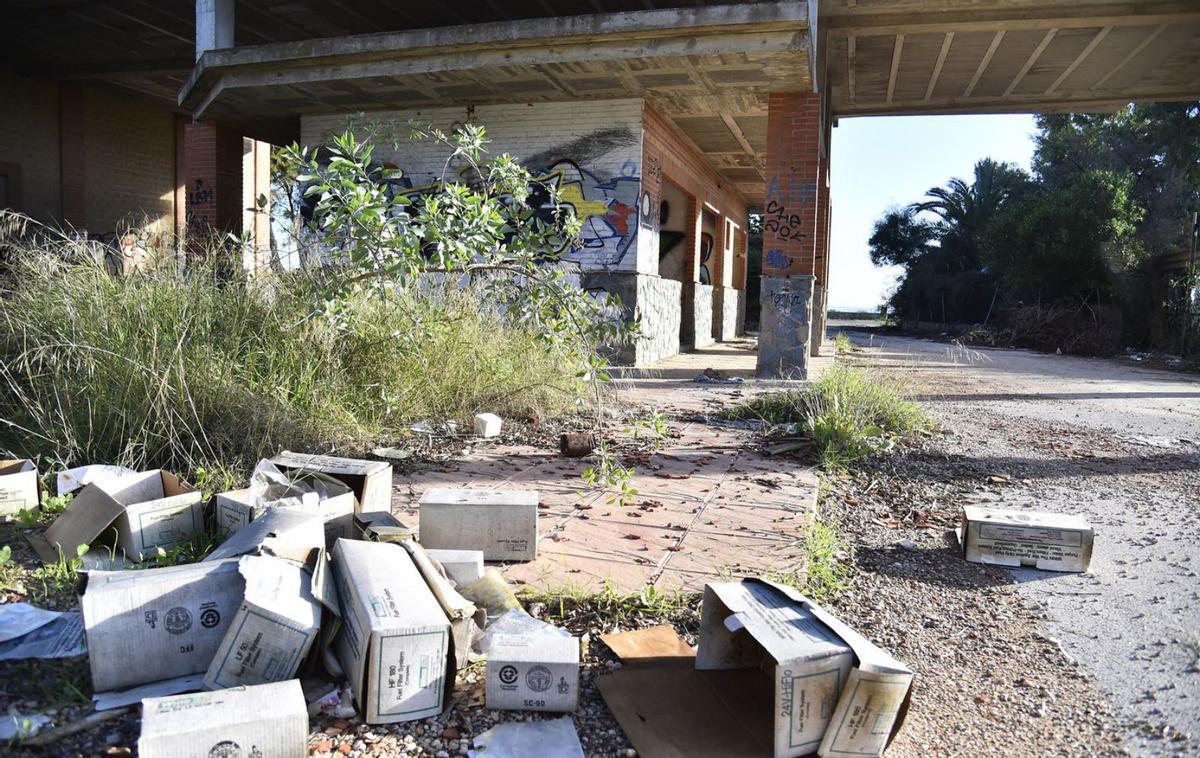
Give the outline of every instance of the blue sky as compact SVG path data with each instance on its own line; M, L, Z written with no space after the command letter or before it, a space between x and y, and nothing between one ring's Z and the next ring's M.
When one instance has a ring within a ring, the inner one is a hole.
M1012 162L1028 170L1033 150L1034 118L1028 115L984 115L972 116L879 117L844 119L832 130L831 185L832 216L829 307L872 309L884 301L893 287L899 270L874 267L868 258L868 242L874 222L890 207L920 200L927 189L946 183L952 177L970 178L975 161L985 157Z

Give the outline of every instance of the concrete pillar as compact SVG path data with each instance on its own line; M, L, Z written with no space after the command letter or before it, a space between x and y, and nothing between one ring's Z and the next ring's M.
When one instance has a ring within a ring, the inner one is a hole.
M763 265L758 366L758 376L806 379L808 375L815 266L815 250L820 156L821 98L817 93L772 93L769 98L766 168L767 182L763 220Z
M815 277L811 342L811 356L819 357L825 334L825 320L827 297L827 277L829 242L829 204L828 159L822 158L818 168L816 219L815 223L814 268Z
M196 0L195 5L196 28L195 33L195 54L197 61L207 50L225 49L234 47L234 0Z
M194 253L201 251L215 236L228 232L240 234L243 228L242 202L243 198L243 138L237 130L212 122L187 123L185 129L186 224L189 249Z

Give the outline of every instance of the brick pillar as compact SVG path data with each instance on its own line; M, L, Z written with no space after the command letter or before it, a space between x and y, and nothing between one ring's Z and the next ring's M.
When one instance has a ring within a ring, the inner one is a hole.
M84 232L87 226L86 209L86 189L87 183L85 157L85 111L82 85L77 82L62 82L59 89L60 101L61 214L64 225Z
M185 128L186 221L189 250L193 253L199 252L217 236L227 232L240 234L242 230L242 192L243 138L235 130L212 122L188 123Z
M816 256L816 231L820 156L821 98L817 93L772 93L769 97L767 148L767 185L763 221L763 258L758 376L806 379L808 372Z
M822 158L819 163L817 183L817 199L815 233L815 247L813 302L812 312L811 355L815 357L819 356L824 338L828 291L827 278L829 231L829 203L828 158Z

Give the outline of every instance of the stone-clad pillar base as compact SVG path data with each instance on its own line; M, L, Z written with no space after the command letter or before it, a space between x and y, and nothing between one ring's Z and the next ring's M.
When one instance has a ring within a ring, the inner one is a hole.
M808 375L814 278L811 274L810 275L763 276L761 287L761 319L759 333L757 375L761 378L807 379Z
M825 287L814 284L813 289L811 324L811 353L812 357L818 357L824 340L825 323L826 292Z

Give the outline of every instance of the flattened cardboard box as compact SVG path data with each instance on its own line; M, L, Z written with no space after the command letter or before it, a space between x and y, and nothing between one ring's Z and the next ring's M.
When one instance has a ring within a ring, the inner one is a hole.
M538 494L531 491L446 489L437 488L426 491L420 500L419 517L419 538L423 547L443 550L480 550L486 561L529 561L535 559L537 550Z
M273 464L286 471L304 470L325 474L341 481L351 488L359 504L359 512L391 511L392 465L385 462L320 455L297 453L285 450L271 460Z
M235 559L133 571L95 571L87 573L81 603L94 689L98 692L123 689L137 685L206 671L243 599L244 582Z
M447 617L404 548L396 544L339 539L333 548L333 568L341 609L342 626L334 645L336 654L351 683L359 708L368 723L390 723L418 719L438 714L449 701L454 677L451 661L451 628Z
M579 639L574 637L557 637L545 635L498 635L489 648L485 671L485 703L488 708L510 710L555 711L575 711L579 695L580 652Z
M881 755L902 722L912 678L912 671L831 615L790 588L758 580L708 584L705 588L696 669L705 670L762 668L770 673L774 692L774 758L789 758L816 752L822 756L848 756Z
M138 742L138 754L143 758L303 758L307 755L308 715L300 681L293 679L281 682L143 700L141 735Z
M34 511L40 504L40 485L35 464L26 458L17 460L0 460L0 516L12 515L24 510Z
M245 581L244 598L207 670L204 685L208 690L283 681L295 676L320 631L321 605L313 595L311 574L298 564L271 556L248 555L240 559L239 570Z
M1089 523L1079 516L1040 512L990 509L965 505L958 533L965 561L1006 566L1026 566L1044 570L1076 572L1087 572L1093 550L1094 532Z
M152 470L104 482L88 484L79 491L68 508L39 537L31 537L29 541L45 563L57 562L60 554L73 558L79 546L92 544L112 531L116 534L116 548L135 561L153 555L158 548L171 549L203 530L203 506L201 493L168 471Z
M269 510L291 510L320 516L324 524L327 545L331 545L337 538L351 538L355 536L353 522L356 506L356 502L353 492L349 491L323 500L314 492L305 493L301 499L302 503L299 508L264 508L255 504L249 488L216 494L215 502L217 528L226 535L234 534Z

